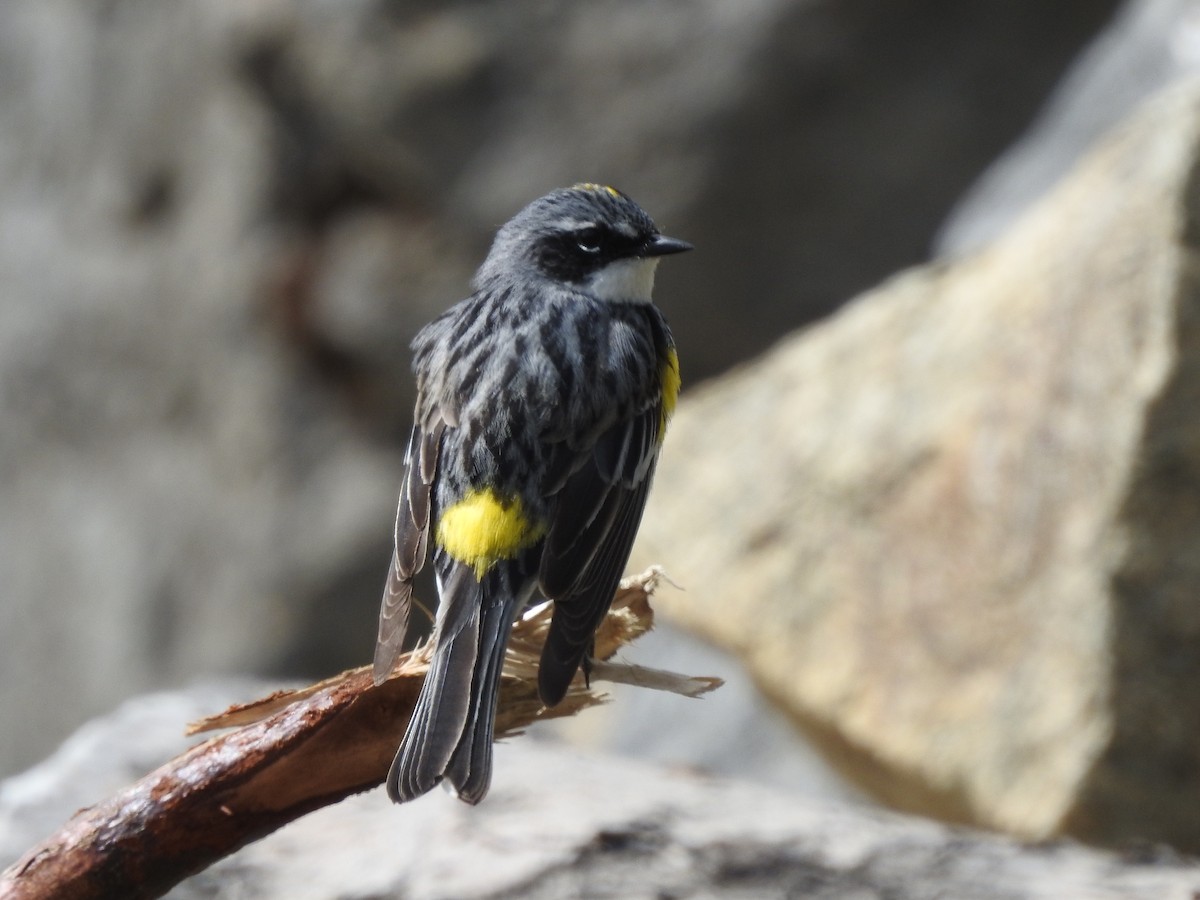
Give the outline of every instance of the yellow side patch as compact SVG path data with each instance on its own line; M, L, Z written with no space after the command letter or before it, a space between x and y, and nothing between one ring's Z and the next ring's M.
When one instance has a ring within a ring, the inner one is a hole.
M681 384L681 378L678 358L675 348L670 348L660 371L660 375L662 390L662 399L659 438L660 444L665 436L667 422L673 414L676 406L678 394Z
M473 568L479 580L498 561L513 558L521 551L535 544L545 533L545 524L530 522L518 498L501 499L492 488L472 491L443 512L437 527L436 539L439 547L456 560Z
M619 191L612 187L595 183L578 183L572 186L579 190L608 193L612 198L618 198L621 196Z

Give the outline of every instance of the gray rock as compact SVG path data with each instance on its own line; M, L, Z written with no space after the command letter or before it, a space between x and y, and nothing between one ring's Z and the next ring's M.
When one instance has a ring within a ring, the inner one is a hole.
M978 249L1000 235L1017 217L1067 173L1088 148L1146 98L1170 84L1200 72L1200 4L1194 0L1126 0L1119 13L1071 67L1026 134L982 175L951 212L936 241L940 255L954 256Z
M381 896L421 898L774 897L1008 900L1069 897L1073 900L1187 900L1200 886L1200 865L1167 856L1125 859L1063 843L1026 846L1004 839L861 808L824 804L783 792L632 762L549 748L519 738L498 747L494 785L484 804L471 808L437 792L398 808L376 790L319 810L190 878L168 895L176 900L222 896L332 900ZM0 866L13 859L12 846L41 837L43 822L95 799L114 774L139 768L167 746L148 751L144 737L177 729L214 695L209 688L194 694L160 695L130 702L114 716L91 723L37 770L0 783Z
M155 693L131 698L106 715L83 724L46 759L23 772L0 782L0 869L6 867L34 843L54 832L77 810L96 803L132 783L205 738L185 737L185 725L222 711L234 703L245 702L270 693L280 685L247 680L193 686L185 691Z
M612 702L572 718L545 722L529 732L535 738L563 741L590 751L601 751L700 773L730 777L816 798L863 803L869 802L818 755L780 709L765 699L750 678L738 656L718 649L668 623L661 623L620 655L628 661L674 672L722 678L722 688L695 701L680 696L618 684L601 685ZM658 592L673 592L672 586L659 585Z

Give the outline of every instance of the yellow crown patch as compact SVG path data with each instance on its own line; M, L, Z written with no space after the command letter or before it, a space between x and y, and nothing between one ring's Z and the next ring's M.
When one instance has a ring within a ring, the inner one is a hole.
M612 187L595 183L585 183L573 184L574 189L601 193L605 193L614 198L619 198L621 195L619 191Z

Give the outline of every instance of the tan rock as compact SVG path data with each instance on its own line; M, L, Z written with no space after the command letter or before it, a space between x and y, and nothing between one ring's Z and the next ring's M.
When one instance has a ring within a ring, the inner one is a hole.
M1200 84L1157 98L1108 141L1004 239L980 255L903 274L728 378L687 395L674 426L631 568L659 560L688 591L660 596L669 615L715 642L739 651L763 689L788 709L851 778L897 807L1038 836L1067 831L1104 842L1140 837L1200 848L1200 415L1200 261L1195 254L1200 197L1195 176L1200 119Z

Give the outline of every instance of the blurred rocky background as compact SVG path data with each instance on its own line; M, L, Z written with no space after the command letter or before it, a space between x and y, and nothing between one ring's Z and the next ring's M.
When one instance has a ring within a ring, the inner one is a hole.
M660 562L687 591L661 597L676 624L648 640L649 660L736 680L723 701L628 697L576 724L574 738L805 791L867 795L913 811L1040 836L1064 831L1108 844L1141 839L1200 846L1200 697L1200 513L1195 394L1197 93L1184 82L1200 64L1200 5L1194 0L973 0L758 0L463 3L8 0L0 9L0 775L40 760L80 722L131 695L215 675L316 676L369 660L411 399L407 343L420 324L461 296L496 227L529 199L556 185L589 179L619 185L699 251L661 270L658 294L681 346L686 390L635 563ZM805 759L796 724L850 787ZM905 268L932 260L834 313L842 304ZM826 320L769 351L791 329ZM697 650L690 631L723 648Z

